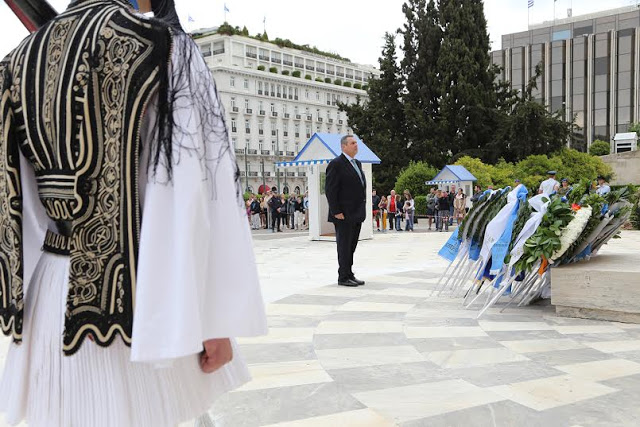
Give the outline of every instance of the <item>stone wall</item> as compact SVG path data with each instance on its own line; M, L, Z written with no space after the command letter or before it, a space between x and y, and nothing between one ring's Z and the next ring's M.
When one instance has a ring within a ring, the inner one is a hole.
M629 184L640 185L640 150L636 151L614 154L600 157L602 160L613 168L616 177L609 182L613 185L624 185Z

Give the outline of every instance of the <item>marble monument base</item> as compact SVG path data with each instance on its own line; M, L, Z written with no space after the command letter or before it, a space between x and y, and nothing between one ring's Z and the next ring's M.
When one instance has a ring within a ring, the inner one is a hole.
M578 263L551 269L552 304L556 306L556 313L561 316L613 321L629 323L640 323L640 261L638 248L633 245L617 245L612 241L611 250L607 248L600 254L594 257L590 261Z

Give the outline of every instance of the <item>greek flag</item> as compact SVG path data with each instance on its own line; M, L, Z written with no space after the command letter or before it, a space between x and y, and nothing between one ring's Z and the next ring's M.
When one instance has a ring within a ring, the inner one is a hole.
M190 23L194 23L195 21L191 15L188 15L188 22Z
M224 11L226 12L230 12L230 11L227 6L225 2L224 7Z
M534 0L528 0L528 8L532 8L534 5Z

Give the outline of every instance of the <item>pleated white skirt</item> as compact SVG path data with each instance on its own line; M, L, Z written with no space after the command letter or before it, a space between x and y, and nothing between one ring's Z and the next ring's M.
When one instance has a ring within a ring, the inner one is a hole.
M13 426L24 419L32 427L173 427L180 423L197 417L206 412L220 395L239 386L250 380L248 368L234 347L234 360L215 373L207 375L201 372L196 355L174 360L170 366L158 368L148 364L130 362L130 349L117 339L109 348L103 348L86 339L78 352L72 356L63 356L62 345L70 258L43 252L26 293L23 341L21 345L11 344L0 386L0 411L5 412L7 421Z

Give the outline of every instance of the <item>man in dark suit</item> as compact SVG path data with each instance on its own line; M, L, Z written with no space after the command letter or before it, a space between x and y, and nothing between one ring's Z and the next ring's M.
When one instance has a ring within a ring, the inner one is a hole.
M342 154L331 161L327 167L326 174L325 192L329 205L329 216L328 220L334 224L336 231L336 236L339 268L338 273L338 284L342 286L355 286L364 285L364 281L356 279L352 271L353 257L358 241L362 223L366 218L366 179L360 162L354 158L358 151L357 141L351 134L341 138Z

